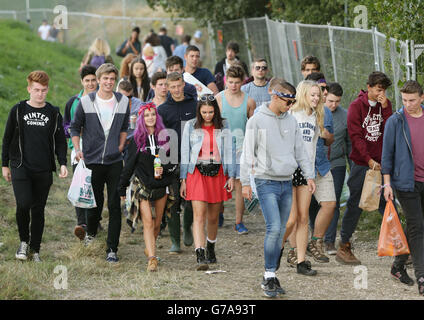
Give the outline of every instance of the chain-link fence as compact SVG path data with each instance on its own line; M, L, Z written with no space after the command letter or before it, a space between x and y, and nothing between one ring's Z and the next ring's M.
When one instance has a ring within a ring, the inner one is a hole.
M412 74L412 78L422 83L424 82L424 44L416 44L412 40L410 44L411 50L411 56Z
M369 30L331 26L332 25L312 25L275 21L264 17L224 22L220 31L216 32L215 39L216 54L219 60L225 56L225 46L228 41L233 40L238 42L240 47L240 58L248 64L255 58L266 58L269 63L272 75L284 78L291 83L295 85L303 79L300 65L302 58L308 55L316 56L320 60L321 70L325 75L328 82L338 81L344 89L342 104L345 108L355 99L361 89L366 89L367 76L373 71L381 71L387 74L393 82L393 86L388 90L388 95L398 109L401 105L399 87L402 82L410 78L410 70L408 66L408 43L391 39L387 39L385 35L373 29Z

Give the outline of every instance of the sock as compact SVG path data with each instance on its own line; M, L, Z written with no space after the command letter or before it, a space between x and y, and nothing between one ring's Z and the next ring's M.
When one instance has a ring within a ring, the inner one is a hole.
M271 272L265 271L264 276L265 279L268 279L276 277L276 276L275 272Z
M212 243L216 243L217 241L217 239L213 240L210 240L207 236L207 242Z

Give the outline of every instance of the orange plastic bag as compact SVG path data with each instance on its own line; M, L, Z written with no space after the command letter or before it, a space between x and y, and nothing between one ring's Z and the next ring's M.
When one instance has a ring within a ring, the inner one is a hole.
M404 233L396 211L393 204L391 200L389 200L386 205L384 215L381 226L378 244L378 256L394 256L406 254L410 253L406 237Z

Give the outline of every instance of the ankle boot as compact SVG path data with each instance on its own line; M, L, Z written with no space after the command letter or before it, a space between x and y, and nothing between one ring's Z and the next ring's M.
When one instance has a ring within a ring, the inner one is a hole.
M207 240L206 257L207 263L212 264L212 263L216 263L217 261L215 253L215 243L212 243L208 241Z
M196 248L197 264L196 271L208 270L209 266L208 267L207 261L205 257L205 249L203 248L198 248L197 250Z

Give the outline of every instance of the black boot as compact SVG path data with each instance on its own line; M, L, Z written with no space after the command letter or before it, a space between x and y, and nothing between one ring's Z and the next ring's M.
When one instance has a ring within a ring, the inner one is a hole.
M206 257L207 263L212 264L217 262L217 261L215 253L215 243L212 243L208 241L207 242Z
M197 264L196 271L208 270L209 266L208 267L207 261L205 257L205 249L203 248L198 248L197 250L196 248Z

